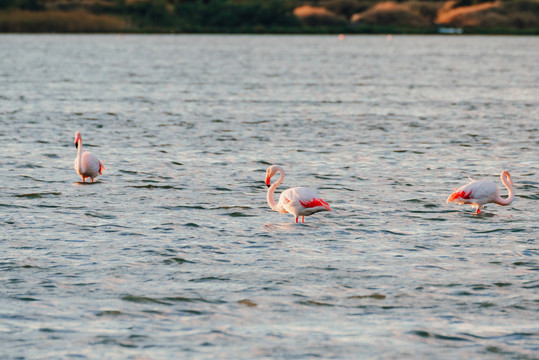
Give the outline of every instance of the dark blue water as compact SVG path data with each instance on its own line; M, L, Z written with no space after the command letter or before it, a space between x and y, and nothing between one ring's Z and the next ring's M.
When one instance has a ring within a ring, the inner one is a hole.
M212 358L239 359L270 358L362 358L385 359L420 358L536 358L539 351L538 273L539 155L539 40L535 37L489 37L351 36L342 41L332 36L120 36L0 35L0 312L0 358L54 359L59 358ZM307 217L305 224L295 224L293 216L273 212L266 203L265 169L272 164L282 165L287 175L279 190L294 186L314 187L334 210ZM508 208L490 204L476 217L471 207L444 203L448 195L471 177L495 182L507 196L498 176L504 168L511 172L517 198ZM93 185L82 185L73 167L75 130L82 133L84 147L105 162L106 172Z

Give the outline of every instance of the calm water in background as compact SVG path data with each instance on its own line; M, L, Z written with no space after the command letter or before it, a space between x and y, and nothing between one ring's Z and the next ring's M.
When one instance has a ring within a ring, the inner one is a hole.
M0 36L0 358L7 358L361 358L539 358L539 225L539 37L481 37L357 36L340 41L334 36L12 36ZM282 165L287 173L281 189L300 185L315 188L334 210L308 217L305 224L293 224L293 216L273 212L266 204L265 169L273 163ZM453 188L467 183L467 176L494 181L507 196L498 175L504 168L511 171L517 196L511 207L487 206L481 216L471 215L472 207L444 203ZM81 185L72 164L77 152L73 143L75 130L81 131L84 147L105 161L106 171L94 185Z

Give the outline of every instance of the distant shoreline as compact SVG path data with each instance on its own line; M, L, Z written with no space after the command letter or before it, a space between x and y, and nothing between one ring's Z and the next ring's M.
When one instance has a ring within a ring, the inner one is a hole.
M60 36L65 35L117 35L134 36L138 35L159 36L167 35L168 36L216 36L220 35L225 36L308 36L337 36L341 35L348 36L425 36L451 37L460 36L460 37L477 36L497 36L534 37L539 35L539 34L517 33L474 33L452 34L446 34L434 32L430 33L425 32L421 33L409 33L405 32L399 33L394 32L346 33L320 33L312 32L306 33L298 32L276 33L278 32L256 33L249 33L213 32L199 32L195 33L179 32L90 32L57 32L53 31L33 32L24 32L0 32L0 36L19 35L56 35Z
M234 26L212 26L201 23L186 23L169 21L143 21L132 16L120 15L108 13L97 13L81 10L66 11L60 10L49 10L35 11L15 9L0 10L0 33L55 33L78 34L101 34L110 33L133 34L274 34L304 35L343 34L356 35L381 34L452 35L539 35L539 28L533 27L520 28L501 26L482 27L478 26L471 27L444 25L413 26L407 25L385 25L344 22L335 23L310 25L304 22L294 21L287 23L265 25L253 23L240 23Z

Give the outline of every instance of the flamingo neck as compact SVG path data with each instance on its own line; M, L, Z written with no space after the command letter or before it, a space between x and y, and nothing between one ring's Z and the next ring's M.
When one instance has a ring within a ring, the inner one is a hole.
M79 170L81 166L82 150L82 143L81 139L79 139L77 140L78 144L77 149L78 153L77 154L78 164Z
M511 204L514 199L515 195L514 196L514 191L511 180L510 181L510 176L508 173L502 172L501 177L500 175L501 180L504 185L508 190L508 197L504 199L498 193L495 202L496 203L503 206Z
M271 208L276 211L278 211L277 208L277 204L274 199L274 193L277 187L283 182L284 178L284 171L280 166L277 170L280 174L280 176L278 180L272 185L268 188L267 197L267 202L270 207Z

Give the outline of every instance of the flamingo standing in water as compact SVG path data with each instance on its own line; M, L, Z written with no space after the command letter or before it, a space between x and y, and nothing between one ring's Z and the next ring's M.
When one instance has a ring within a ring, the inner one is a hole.
M508 171L504 169L501 173L500 177L502 182L508 190L508 197L504 199L500 196L498 188L495 183L488 181L475 181L470 178L471 182L457 189L447 198L447 202L455 202L460 205L465 204L469 204L477 208L476 214L480 214L482 206L487 203L495 203L504 206L511 204L515 196L511 177Z
M89 152L82 152L82 141L80 132L77 131L75 134L75 145L78 150L77 156L74 162L74 167L77 172L81 177L84 184L86 178L90 177L92 184L95 177L102 174L102 171L105 169L102 162L95 156Z
M274 210L281 213L290 213L294 215L296 223L298 223L298 218L300 215L303 223L304 221L304 216L308 216L321 211L333 211L326 202L319 198L314 190L304 187L298 187L290 188L282 192L279 198L279 202L277 204L274 199L274 192L278 185L280 185L284 179L284 171L280 166L272 165L267 169L265 182L268 187L267 198L268 205ZM276 172L280 172L280 177L277 182L271 185L271 178Z

